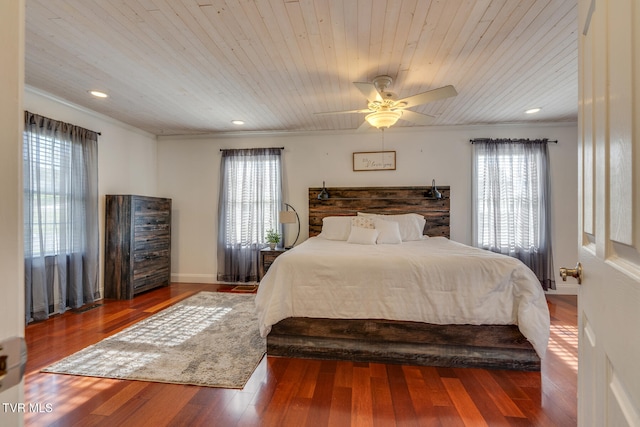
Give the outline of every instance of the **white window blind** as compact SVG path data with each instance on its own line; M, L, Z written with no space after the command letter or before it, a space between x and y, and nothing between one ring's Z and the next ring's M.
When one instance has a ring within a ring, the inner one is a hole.
M228 206L226 222L225 244L230 245L248 246L265 243L265 230L278 228L277 214L281 203L280 198L280 160L275 158L248 158L244 156L239 158L231 157L226 159L227 165L226 171L228 184L224 189Z
M73 177L78 179L74 184L66 177L70 174L72 150L72 144L67 141L44 135L37 135L27 131L24 138L23 151L24 157L30 159L29 168L24 172L28 175L24 181L25 213L25 230L30 230L31 236L25 236L27 241L32 242L32 256L49 255L54 255L58 253L60 248L74 248L80 247L80 233L69 233L63 232L73 225L69 221L71 217L67 211L71 205L79 206L70 202L74 199L78 199L78 193L72 191L72 186L84 186L83 176ZM67 239L74 239L78 241L72 242Z
M538 226L540 222L538 162L537 157L520 154L504 154L493 157L486 155L477 155L476 197L477 215L477 246L489 249L497 249L501 252L512 253L518 247L532 249L539 247L539 238Z

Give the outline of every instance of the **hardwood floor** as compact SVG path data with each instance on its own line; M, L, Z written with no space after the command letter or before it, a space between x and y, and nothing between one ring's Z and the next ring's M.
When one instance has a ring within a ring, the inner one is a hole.
M458 368L443 368L293 359L265 357L243 390L222 389L132 381L112 380L40 373L41 368L102 339L197 292L204 290L216 291L221 285L176 284L142 294L130 301L107 301L99 307L80 313L70 312L27 327L26 331L29 353L25 383L25 404L37 404L39 411L25 413L26 426L262 426L483 426L576 426L577 394L577 331L576 296L548 296L551 318L551 341L540 372L527 372Z

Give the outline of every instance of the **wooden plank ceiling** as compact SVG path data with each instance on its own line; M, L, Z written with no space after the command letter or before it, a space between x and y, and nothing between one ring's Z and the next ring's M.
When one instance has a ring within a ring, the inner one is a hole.
M366 108L366 100L351 82L368 81L379 75L390 75L394 80L391 88L400 98L451 84L459 91L457 97L410 108L415 111L437 116L434 125L571 121L577 120L577 8L575 0L120 0L26 0L26 43L25 84L158 135L168 135L258 131L313 131L357 129L365 114L314 115L318 112ZM87 93L94 88L109 93L108 99L94 99ZM525 116L524 109L542 107L539 114ZM239 128L230 122L240 118L247 123ZM401 119L396 126L415 126Z

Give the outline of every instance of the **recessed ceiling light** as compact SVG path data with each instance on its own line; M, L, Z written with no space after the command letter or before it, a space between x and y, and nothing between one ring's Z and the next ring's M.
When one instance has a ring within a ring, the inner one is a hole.
M94 90L90 90L89 93L94 96L100 98L107 98L108 96L109 95L105 93L100 91Z
M541 108L531 108L533 109L529 109L524 112L527 114L533 114L538 112L541 111Z
M237 125L242 125L246 123L242 120L232 120L231 123Z

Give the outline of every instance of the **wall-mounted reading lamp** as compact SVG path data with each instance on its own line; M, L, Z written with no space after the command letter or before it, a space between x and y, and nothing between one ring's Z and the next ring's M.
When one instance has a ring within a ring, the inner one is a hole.
M298 230L296 238L294 242L291 247L295 246L296 243L299 237L300 231L300 221L297 212L291 205L287 203L282 203L286 206L286 210L279 212L279 223L283 224L298 223ZM288 209L291 208L291 210Z
M329 194L326 189L325 186L325 181L323 181L323 187L321 191L318 195L317 198L320 200L326 200L329 198Z
M435 183L435 179L432 180L432 185L431 189L427 191L426 196L430 198L438 199L442 199L442 194L438 190Z

